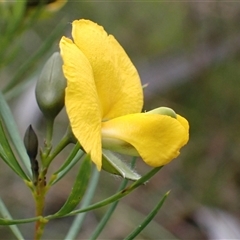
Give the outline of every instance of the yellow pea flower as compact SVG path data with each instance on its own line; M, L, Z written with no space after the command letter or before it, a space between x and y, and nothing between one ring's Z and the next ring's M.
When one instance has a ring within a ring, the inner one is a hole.
M65 94L65 101L66 109L74 135L78 140L86 152L90 154L92 160L100 171L102 164L102 148L107 148L132 155L140 155L147 164L153 167L164 165L179 155L179 149L188 142L188 136L189 128L187 120L179 115L171 116L167 114L160 114L155 110L145 113L141 113L143 105L143 92L141 82L137 71L133 64L122 47L112 35L108 35L102 27L91 21L83 20L75 20L72 24L72 34L73 40L62 36L60 43L61 54L64 62L63 69L64 74L67 80L67 86Z

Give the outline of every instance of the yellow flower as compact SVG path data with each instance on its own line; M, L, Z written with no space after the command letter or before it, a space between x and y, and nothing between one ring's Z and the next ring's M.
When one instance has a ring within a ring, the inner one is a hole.
M186 144L188 140L188 124L187 120L177 114L176 117L156 113L154 110L146 113L141 113L143 102L143 93L140 79L136 69L122 47L112 35L108 35L102 27L91 21L87 20L77 20L72 23L72 32L73 42L70 38L62 37L60 44L61 54L64 62L63 69L67 82L65 98L66 109L74 135L78 140L86 152L90 154L92 160L100 171L102 164L102 148L106 148L135 155L140 155L147 164L154 167L160 166L169 162L174 158L178 156L180 148Z

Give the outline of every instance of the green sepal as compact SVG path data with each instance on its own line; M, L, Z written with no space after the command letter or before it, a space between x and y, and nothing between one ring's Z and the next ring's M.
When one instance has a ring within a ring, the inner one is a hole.
M169 116L173 118L177 118L177 113L176 115L175 111L170 108L166 107L161 107L157 108L147 112L144 113L147 114L156 114Z
M141 176L137 173L133 171L129 165L122 161L115 155L110 151L103 149L102 153L102 166L103 170L115 175L118 175L124 178L135 181L141 178Z
M90 155L86 155L81 165L77 176L73 187L71 192L67 200L61 209L55 214L54 215L60 217L58 216L63 216L67 214L73 210L79 203L84 195L87 188L91 173L91 169L92 163L90 157Z

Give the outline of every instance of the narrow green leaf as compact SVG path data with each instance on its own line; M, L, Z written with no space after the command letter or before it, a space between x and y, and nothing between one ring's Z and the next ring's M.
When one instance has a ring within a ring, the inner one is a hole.
M88 156L87 154L81 165L77 176L73 187L71 192L67 200L63 206L55 215L59 217L59 216L63 216L67 214L73 210L79 203L84 195L87 188L91 173L91 162L89 154Z
M7 217L10 219L12 219L12 218L7 208L1 198L0 199L0 211L2 216ZM17 226L15 225L12 226L11 224L9 227L15 236L18 240L24 240L24 238L21 233Z
M97 203L91 205L83 209L80 209L72 211L65 215L66 216L71 216L80 213L88 211L99 208L105 206L122 198L130 193L134 190L141 185L145 183L159 171L163 166L161 166L153 169L146 174L138 180L123 190L115 194L110 197L103 200ZM49 220L52 219L58 218L60 216L56 214L52 215L50 215L46 217L45 218Z
M0 147L0 156L9 167L23 179L25 180L29 180L29 179L24 172L16 159L14 154L9 144L3 128L2 123L0 120L0 134L1 138Z
M78 153L83 151L79 151L80 149L80 144L77 142L71 152L67 159L62 165L54 174L57 174L62 171L66 168L67 168L70 163L71 163L73 159L77 154Z
M53 185L55 184L65 176L75 165L83 156L85 153L80 150L79 151L77 154L72 160L69 164L70 165L67 165L65 169L60 172L56 174L54 174L53 173L52 178L54 180L50 181L49 185Z
M118 175L124 178L135 181L141 178L141 176L132 170L131 167L121 160L109 150L103 150L102 166L104 170L112 174Z
M82 158L85 153L81 150L79 150L79 147L76 151L75 147L72 152L66 161L60 168L60 169L55 172L51 177L52 181L50 179L49 185L54 185L56 183L66 175L78 161Z
M85 212L102 207L116 201L132 192L135 189L139 186L143 184L156 174L162 167L158 167L153 169L146 174L137 181L132 184L128 187L121 191L106 199L95 204L93 204L85 208L72 211L65 215L66 216L71 216L80 213ZM36 218L31 218L14 220L6 218L0 218L0 225L7 225L20 224L33 222L38 220L42 218L43 217L34 217ZM59 215L58 213L44 217L44 219L49 220L57 218L62 217L62 215Z
M135 239L136 235L137 237L139 233L148 225L158 212L162 206L169 194L169 192L167 192L162 198L152 211L151 211L141 224L139 224L137 228L132 231L126 238L123 239L125 240L130 240Z
M89 186L84 196L82 201L81 206L83 208L89 205L94 195L96 188L98 184L98 180L100 175L100 173L95 166L91 179L90 180ZM87 213L86 212L81 214L76 215L74 220L65 238L65 240L73 239L77 239L76 238L78 234L81 229L84 222L85 217Z
M158 222L154 219L152 219L150 224L148 226L144 231L144 235L146 239L153 239L164 240L168 239L175 240L180 240L160 224L160 222ZM119 202L119 207L118 212L120 212L120 215L123 216L128 216L129 226L132 226L134 229L134 225L135 227L137 223L136 220L139 221L141 220L139 219L145 219L146 217L146 215L140 212L139 211L139 210L134 208L133 206L127 205L127 203L121 202L120 204Z
M7 218L0 218L0 225L14 225L28 223L37 221L43 217L35 217L33 218L19 219L15 220Z
M118 205L119 201L120 200L116 201L111 204L106 212L97 226L92 234L89 238L89 240L93 240L98 238L98 236L99 236L114 212ZM118 192L122 190L127 186L128 180L126 179L124 179L121 184L118 190ZM131 169L133 169L135 165L136 161L136 157L133 157L132 161L131 162Z
M120 201L114 201L109 207L107 211L104 215L94 231L90 237L89 240L93 240L97 239L97 238L100 234L106 225L108 221L114 212L119 202ZM124 179L118 190L119 191L123 190L126 186L128 181L127 179Z
M9 107L3 96L1 92L0 93L0 118L3 122L9 137L10 137L12 144L15 149L21 160L25 166L29 174L30 176L31 174L31 170L30 161L23 143L23 141L20 136L15 122Z

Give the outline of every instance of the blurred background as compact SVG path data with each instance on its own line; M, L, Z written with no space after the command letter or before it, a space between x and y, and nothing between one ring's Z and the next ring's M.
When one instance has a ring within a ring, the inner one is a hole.
M166 191L172 190L162 209L145 230L139 235L139 239L240 239L240 161L239 157L240 141L239 127L240 85L240 4L236 2L223 2L219 1L197 2L121 1L69 1L59 11L42 16L33 22L15 38L10 38L8 43L10 47L1 58L0 87L5 90L5 95L10 105L22 136L30 123L34 126L42 144L44 136L45 123L36 105L34 97L34 85L45 62L54 51L59 51L58 43L62 35L71 36L71 22L76 19L85 18L94 21L103 26L107 32L113 34L126 51L137 68L143 84L148 84L144 91L145 97L144 111L161 106L169 106L190 121L190 143L182 149L180 157L164 167L151 181L123 199L99 239L122 239L136 226L141 222ZM34 213L34 204L30 192L21 181L4 163L0 161L0 195L15 218L33 217ZM76 173L74 169L48 193L46 214L51 214L58 210L65 201L72 186ZM102 171L94 201L108 197L117 190L121 180ZM59 239L64 237L73 219L65 218L50 222L46 229L45 239ZM88 214L83 228L79 234L78 239L87 239L90 234L107 208L102 208ZM54 141L58 141L65 132L68 122L64 109L57 119L54 135ZM6 227L0 226L0 239L14 239L11 231ZM19 226L27 238L31 239L34 224ZM62 162L71 149L67 148L53 163L53 171ZM149 168L139 159L135 170L142 174L146 173ZM17 80L17 90L13 87L7 88L15 76ZM0 54L4 49L4 42L0 42ZM0 32L6 28L1 19ZM49 39L48 45L45 50L42 46ZM25 65L31 59L31 65ZM49 40L53 36L53 40Z

